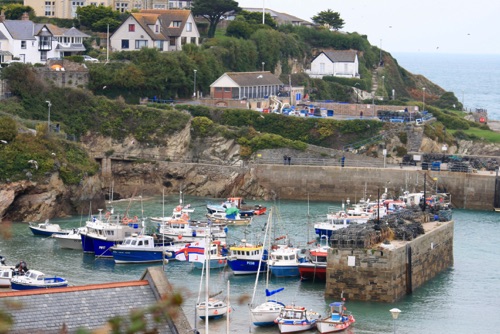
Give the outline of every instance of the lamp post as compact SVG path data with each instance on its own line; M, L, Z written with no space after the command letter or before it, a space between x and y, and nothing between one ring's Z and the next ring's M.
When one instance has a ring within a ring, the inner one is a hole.
M387 149L383 149L384 166L385 169L386 167L386 163Z
M262 72L264 72L265 62L262 62Z
M423 92L423 110L421 111L425 111L425 92L426 88L424 87L422 88Z
M384 99L385 95L385 76L382 76L382 82L383 80L382 89L382 99Z
M44 102L46 102L47 103L48 107L48 130L46 130L50 133L51 132L50 127L50 115L51 105L52 105L50 101L48 100Z
M194 69L194 85L193 92L194 90L193 97L196 98L196 77L197 71L198 70Z
M401 312L402 311L396 308L394 308L390 310L390 311L392 315L393 320L393 324L394 334L396 334L396 321L398 317Z

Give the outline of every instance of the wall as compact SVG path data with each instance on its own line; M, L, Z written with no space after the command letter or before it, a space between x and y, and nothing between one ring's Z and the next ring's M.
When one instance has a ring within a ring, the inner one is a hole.
M444 270L453 265L453 221L444 223L424 223L433 225L427 232L414 240L406 243L402 242L392 242L399 245L394 250L368 249L334 249L329 253L325 297L337 298L343 293L346 298L350 300L385 302L389 303L394 302L409 294ZM354 260L351 265L347 262L350 256Z
M455 208L486 210L493 210L493 203L495 183L495 174L482 174L439 171L426 171L402 168L373 168L326 166L308 166L254 165L256 178L261 187L271 190L280 198L287 199L307 199L325 201L342 201L348 198L352 201L358 200L366 194L376 199L377 192L383 193L386 187L390 195L400 195L404 191L416 192L423 191L424 174L427 182L427 191L434 191L436 186L443 191L451 193L452 202ZM346 157L346 166L349 162Z

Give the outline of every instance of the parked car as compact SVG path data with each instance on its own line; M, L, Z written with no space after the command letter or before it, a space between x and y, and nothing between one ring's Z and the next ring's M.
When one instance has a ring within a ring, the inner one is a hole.
M85 62L99 62L99 60L95 58L91 57L87 55L83 55L83 58Z

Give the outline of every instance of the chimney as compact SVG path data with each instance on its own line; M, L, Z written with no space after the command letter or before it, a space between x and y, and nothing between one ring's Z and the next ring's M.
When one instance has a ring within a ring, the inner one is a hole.
M25 21L29 20L29 14L26 12L25 11L22 15L21 20Z
M2 9L0 15L0 22L5 22L5 10Z

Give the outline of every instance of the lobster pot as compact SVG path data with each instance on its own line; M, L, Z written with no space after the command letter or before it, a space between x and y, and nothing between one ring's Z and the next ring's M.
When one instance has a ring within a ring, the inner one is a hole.
M439 221L451 221L452 217L452 210L440 210L438 214L439 218Z

